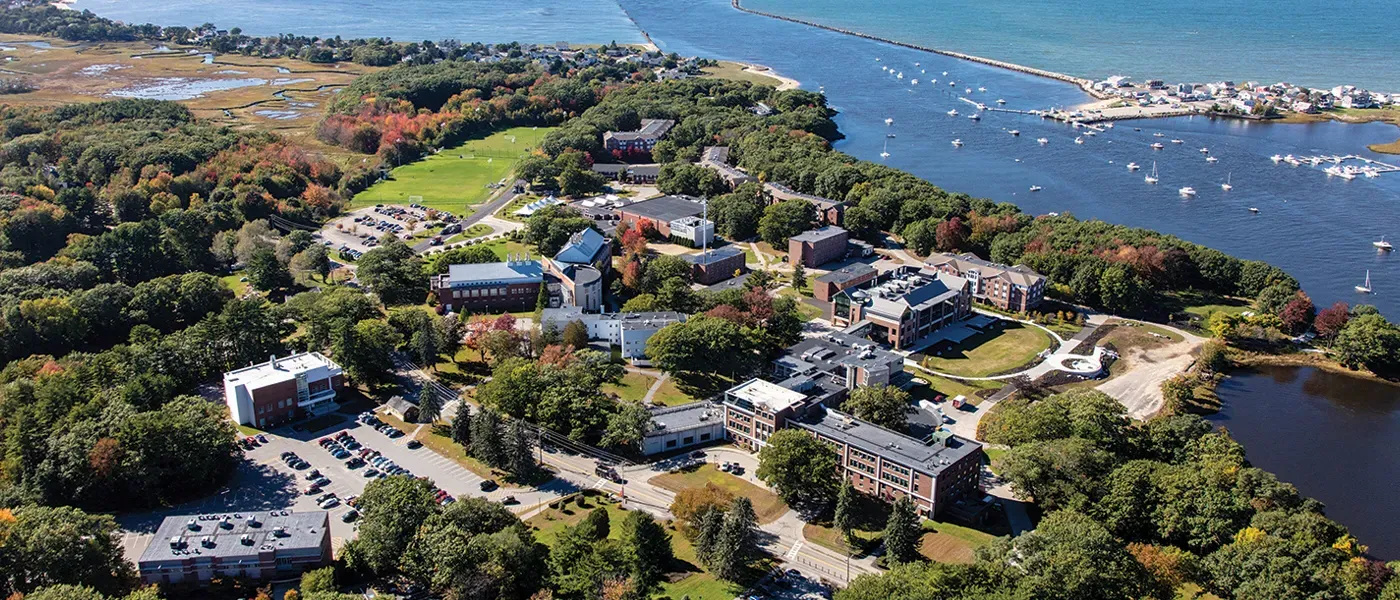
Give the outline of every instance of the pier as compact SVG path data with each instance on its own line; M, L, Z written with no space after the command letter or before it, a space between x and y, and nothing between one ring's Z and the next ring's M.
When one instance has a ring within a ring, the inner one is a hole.
M1328 177L1338 177L1348 180L1354 179L1358 176L1364 176L1368 178L1376 178L1382 174L1400 172L1400 166L1390 164L1356 155L1333 155L1299 156L1289 155L1281 159L1274 157L1274 163L1284 162L1293 166L1309 165L1316 167L1328 162L1332 165L1323 169ZM1364 166L1358 167L1345 164L1351 161L1362 162Z
M1093 80L1060 73L948 50L944 50L922 46L813 22L746 8L741 5L740 0L731 0L732 7L742 12L816 28L897 46L950 57L1073 84L1079 87L1086 93L1100 100L1112 97L1092 88Z

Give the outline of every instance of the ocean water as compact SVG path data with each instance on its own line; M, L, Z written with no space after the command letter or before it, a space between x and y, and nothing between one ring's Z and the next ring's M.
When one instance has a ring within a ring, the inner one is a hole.
M845 138L835 147L855 156L907 170L946 189L1017 204L1030 213L1069 212L1081 217L1159 230L1245 258L1266 260L1291 272L1321 307L1336 301L1373 303L1392 318L1400 317L1400 259L1376 251L1370 243L1383 235L1400 242L1400 174L1348 181L1327 177L1320 169L1272 164L1271 154L1356 154L1400 165L1400 158L1370 153L1365 145L1400 138L1400 128L1386 124L1351 125L1332 122L1296 125L1188 118L1125 121L1079 145L1072 141L1084 131L1029 115L987 111L979 123L965 117L976 108L958 98L966 96L988 104L1004 98L1006 108L1023 110L1075 104L1090 100L1079 88L1056 81L736 11L727 0L622 0L622 5L663 50L766 64L810 89L825 90ZM1360 295L1353 290L1370 269L1375 295ZM1142 179L1156 161L1161 183L1150 187ZM1195 198L1183 198L1177 190L1189 186L1198 190ZM905 74L903 81L881 69L882 65ZM1225 193L1219 186L1228 179L1235 189ZM1206 163L1203 146L1219 161ZM1128 162L1137 162L1143 169L1130 173ZM1148 147L1159 140L1167 147L1158 151Z
M300 0L292 3L280 0L78 0L73 8L131 23L195 26L210 22L222 28L240 27L249 35L265 36L286 33L310 36L387 37L404 41L455 39L465 42L494 43L516 41L540 43L563 41L578 43L641 43L646 40L613 0L393 0Z
M1173 81L1255 80L1271 83L1278 81L1321 87L1352 84L1383 92L1400 92L1400 68L1396 67L1394 45L1400 25L1400 13L1392 3L1357 0L1188 0L1144 2L1113 0L1005 0L993 3L975 0L888 0L857 2L846 0L742 0L745 7L939 49L952 50L1085 77L1100 78L1116 74Z

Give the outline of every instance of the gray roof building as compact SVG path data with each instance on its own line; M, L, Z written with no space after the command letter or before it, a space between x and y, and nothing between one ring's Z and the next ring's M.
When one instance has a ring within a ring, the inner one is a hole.
M831 409L816 409L808 412L804 418L793 423L798 427L805 429L826 438L857 448L893 463L917 469L936 477L947 468L972 455L981 451L982 445L975 441L960 437L945 430L936 431L923 439L918 439L883 428Z
M816 278L816 282L826 283L843 284L847 282L855 280L870 274L875 273L875 268L868 264L864 263L854 263L822 275Z
M668 223L685 217L698 216L704 212L704 207L699 199L682 195L666 195L633 203L621 208L620 212L663 223Z
M788 239L791 241L796 241L806 243L816 243L848 234L844 228L833 226L826 226L817 229L809 230Z
M164 519L137 563L142 580L147 583L206 582L217 576L246 577L256 580L290 576L305 570L329 564L331 555L328 512L322 511L298 512L279 510L228 514L171 516Z

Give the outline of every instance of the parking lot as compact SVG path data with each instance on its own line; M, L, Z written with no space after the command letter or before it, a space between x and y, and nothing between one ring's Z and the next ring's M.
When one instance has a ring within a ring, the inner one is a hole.
M405 240L412 239L410 231L419 232L426 230L430 223L448 223L443 233L449 236L456 231L451 231L457 218L444 213L439 215L439 220L429 221L426 209L395 205L384 205L357 209L329 222L320 231L325 246L332 250L338 250L355 258L360 254L376 246L385 234L392 233Z

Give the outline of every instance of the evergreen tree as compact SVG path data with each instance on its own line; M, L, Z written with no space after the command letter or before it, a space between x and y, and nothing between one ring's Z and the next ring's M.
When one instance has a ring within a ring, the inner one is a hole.
M499 417L490 409L483 409L472 418L471 435L472 440L471 451L472 456L492 467L499 467L503 462L503 449L501 445Z
M711 569L717 577L730 581L738 581L745 567L759 554L756 537L757 519L750 500L742 496L735 499L724 516L719 538L714 551L714 564Z
M794 264L794 269L792 275L792 286L794 290L801 291L806 285L806 275L804 266L800 261Z
M608 538L611 532L610 521L610 517L606 508L601 506L591 511L578 526L578 533L593 541L600 541Z
M696 520L695 530L693 542L698 560L708 568L712 566L716 558L717 549L724 522L724 512L712 506L705 509Z
M534 459L534 440L523 420L516 419L509 425L505 459L508 463L506 466L511 472L520 477L525 477L532 473L536 467Z
M419 330L414 332L410 338L410 347L415 357L423 367L435 369L438 361L439 347L439 340L438 331L433 319L421 319Z
M455 415L452 421L451 436L453 441L465 448L470 445L472 437L472 416L470 406L465 400L460 400Z
M643 511L630 511L622 524L620 540L626 553L629 572L638 589L644 592L650 591L661 579L673 557L670 535L663 528L650 514Z
M853 531L855 520L854 510L857 492L849 481L845 481L839 490L833 520L833 524L842 534L848 545L853 545Z
M419 410L418 419L420 423L432 423L441 416L442 404L440 396L436 388L430 385L425 385L422 389L419 396Z
M895 501L884 532L887 560L891 563L905 563L915 561L918 557L918 547L920 539L920 523L912 501L906 496L902 496Z

